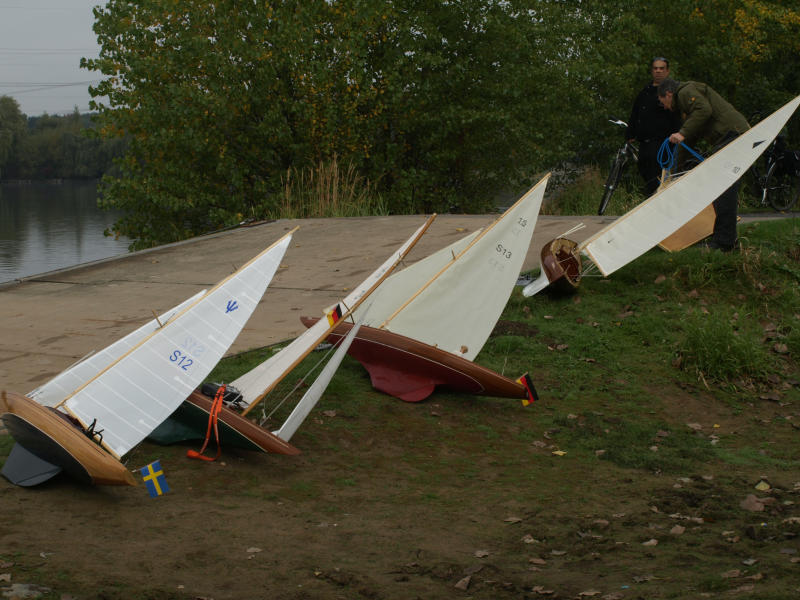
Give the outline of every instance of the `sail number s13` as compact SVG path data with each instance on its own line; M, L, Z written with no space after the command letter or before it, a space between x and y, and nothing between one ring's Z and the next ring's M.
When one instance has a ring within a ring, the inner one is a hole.
M496 247L496 251L504 258L506 259L510 259L512 255L512 253L510 249L505 248L502 244L498 243Z

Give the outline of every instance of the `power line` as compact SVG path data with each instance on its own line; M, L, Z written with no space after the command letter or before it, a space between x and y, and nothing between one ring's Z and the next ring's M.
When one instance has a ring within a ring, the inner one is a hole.
M16 55L20 54L25 55L45 55L52 54L75 53L89 53L96 52L100 49L96 47L92 48L50 48L30 49L0 48L0 55Z
M53 84L46 84L35 87L25 89L11 90L3 93L5 95L16 95L58 88L79 86L83 85L87 85L101 81L102 80L92 80L90 81L73 83ZM25 84L28 85L37 85L35 84ZM0 87L4 87L1 84Z
M0 87L29 86L51 86L55 87L75 85L90 84L101 80L97 79L94 79L92 80L73 82L0 82Z

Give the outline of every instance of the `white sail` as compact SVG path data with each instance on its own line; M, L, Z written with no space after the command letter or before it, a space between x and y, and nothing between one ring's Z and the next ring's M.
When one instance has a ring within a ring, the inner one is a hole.
M45 406L54 406L136 345L147 336L161 327L168 322L177 314L205 294L207 290L202 290L177 306L169 310L100 351L92 354L29 393L28 397Z
M404 269L394 273L374 292L369 312L365 324L374 327L379 327L400 307L408 300L410 291L415 291L419 289L444 268L458 255L481 233L482 229L478 229L434 253L410 265ZM360 311L356 310L354 314L355 319L361 317Z
M174 411L204 379L234 341L258 304L276 271L291 240L292 231L221 282L164 326L151 334L64 401L65 409L85 426L102 433L104 446L119 457L128 452Z
M276 436L288 442L318 402L343 359L363 322L363 317L351 329L342 341L334 354L295 407L291 414L287 418L279 430L273 432Z
M333 327L326 318L322 318L301 334L279 352L229 384L242 394L243 404L248 408L242 413L246 415L258 401L271 391L296 365L327 337ZM394 269L433 222L436 215L432 215L404 244L339 303L343 318L360 304Z
M683 226L742 176L775 138L800 104L800 96L791 101L659 192L577 246L599 269L606 276L638 257Z
M488 338L506 304L520 273L531 242L549 175L548 174L500 217L477 236L461 252L450 257L446 265L412 295L405 294L406 301L381 325L390 331L415 339L473 361ZM381 301L382 294L376 300Z

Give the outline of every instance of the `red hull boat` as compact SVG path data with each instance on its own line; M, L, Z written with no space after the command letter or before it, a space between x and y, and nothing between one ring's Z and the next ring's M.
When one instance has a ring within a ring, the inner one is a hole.
M525 399L529 397L527 388L522 384L463 358L416 340L385 330L362 326L347 352L369 371L373 388L408 402L418 402L428 397L437 386L469 394ZM326 339L335 345L352 327L352 323L343 323ZM301 320L306 327L312 326L319 319L301 316Z

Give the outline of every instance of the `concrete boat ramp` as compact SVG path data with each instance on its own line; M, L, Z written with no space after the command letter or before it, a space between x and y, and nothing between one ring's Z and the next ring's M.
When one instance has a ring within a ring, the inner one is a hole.
M426 220L424 216L402 216L282 220L216 233L165 246L35 276L0 286L0 388L26 394L87 354L105 347L165 310L181 302L203 288L209 288L293 228L299 226L283 262L251 320L230 349L231 354L293 338L304 329L298 317L317 314L341 298L385 260ZM497 215L440 215L410 254L407 262L413 262L469 233L492 222ZM569 236L579 242L609 222L615 217L539 217L524 269L537 268L542 245L582 222L585 228Z

